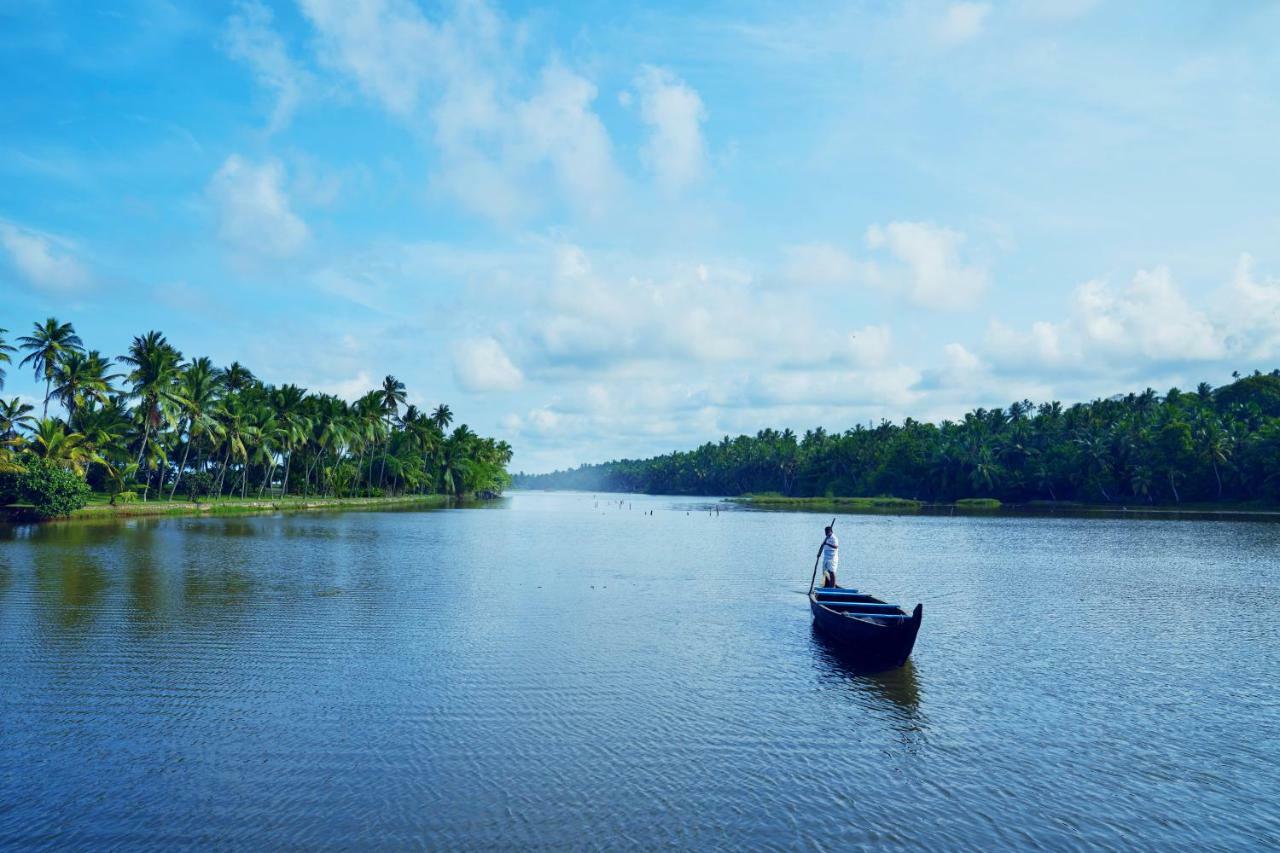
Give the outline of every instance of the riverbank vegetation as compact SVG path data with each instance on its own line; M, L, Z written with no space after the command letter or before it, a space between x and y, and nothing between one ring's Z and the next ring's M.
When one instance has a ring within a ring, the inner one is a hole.
M791 431L762 430L754 436L727 437L692 450L639 460L623 460L540 475L516 475L519 487L708 495L733 495L775 493L783 498L885 495L933 504L976 498L1013 504L1043 501L1149 505L1160 504L1235 505L1280 502L1280 371L1243 377L1216 389L1204 382L1192 393L1173 388L1163 395L1151 390L1071 405L1022 401L1003 409L976 409L958 420L933 424L908 419L899 425L885 421L873 428L859 425L838 434L815 428L800 436Z
M39 517L63 516L85 505L91 493L103 494L110 505L184 498L207 502L237 496L241 499L374 497L436 494L454 497L499 493L508 483L509 444L477 435L464 424L454 427L451 408L443 403L428 413L407 402L406 386L392 375L354 402L297 387L264 383L238 361L221 368L205 357L186 357L156 330L134 338L126 353L114 359L86 348L71 324L50 318L19 338L0 328L0 391L4 386L6 366L31 369L45 391L38 407L18 398L0 399L0 506L17 506Z

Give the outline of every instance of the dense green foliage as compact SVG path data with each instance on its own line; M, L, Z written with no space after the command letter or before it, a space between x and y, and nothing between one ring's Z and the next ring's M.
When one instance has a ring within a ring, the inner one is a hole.
M40 518L55 518L68 516L75 510L85 506L91 494L91 489L82 477L59 465L37 457L25 461L21 471L0 473L0 492L9 502L29 505L29 512Z
M0 400L0 474L11 479L10 495L0 494L0 504L20 502L11 485L26 472L56 470L111 495L113 501L152 496L296 495L347 496L440 493L450 495L498 493L507 485L511 448L504 442L478 436L464 424L451 429L454 414L443 403L429 414L406 402L405 384L390 376L354 403L326 394L310 394L295 385L275 386L263 383L238 362L219 369L207 358L186 358L157 331L135 337L126 354L114 360L85 349L71 325L49 318L11 346L0 328L0 366L12 364L10 353L26 353L19 365L30 368L46 390L40 419L20 399ZM49 403L59 403L65 416L50 416Z
M772 429L646 460L624 460L543 475L517 475L516 484L523 487L711 495L774 492L789 496L886 495L929 501L947 501L976 497L1011 502L1036 500L1155 503L1280 500L1280 371L1243 378L1216 390L1204 383L1188 394L1174 388L1162 397L1152 390L1075 405L1016 403L1005 409L975 410L959 421L934 425L908 419L901 425L885 422L874 428L859 426L836 435L817 428L802 435Z

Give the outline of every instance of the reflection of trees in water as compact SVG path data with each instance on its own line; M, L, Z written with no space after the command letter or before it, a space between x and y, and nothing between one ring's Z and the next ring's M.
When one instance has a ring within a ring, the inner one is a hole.
M221 620L228 615L241 612L254 589L254 581L247 573L237 568L227 567L210 569L190 567L183 571L182 593L183 611L188 621Z
M43 623L47 628L76 637L82 637L91 628L102 608L104 593L109 585L108 576L97 560L83 553L58 550L40 555L35 567L36 597Z
M877 710L886 711L901 724L900 731L905 735L918 735L923 733L925 720L920 708L919 682L913 661L909 659L902 667L879 671L869 671L856 660L831 642L814 626L812 630L812 646L815 666L822 682L845 690L860 703Z

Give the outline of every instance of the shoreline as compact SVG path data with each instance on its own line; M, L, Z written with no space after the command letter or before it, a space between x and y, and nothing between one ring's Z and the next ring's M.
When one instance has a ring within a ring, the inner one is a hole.
M475 500L471 498L456 499L439 494L391 497L309 498L243 499L229 498L217 501L151 501L112 505L104 503L92 504L74 511L70 516L42 521L24 517L20 508L0 508L0 522L14 524L36 524L107 520L146 517L193 517L223 515L244 515L331 510L340 511L353 511L403 507L444 508Z
M857 514L891 514L945 516L1010 516L1157 519L1280 521L1280 506L1229 505L1219 509L1209 505L1171 506L1163 505L1139 506L1095 504L1044 501L1020 504L1008 504L993 500L971 499L950 503L930 503L909 499L890 498L810 497L790 497L771 495L746 495L722 499L727 502L762 510L818 511Z

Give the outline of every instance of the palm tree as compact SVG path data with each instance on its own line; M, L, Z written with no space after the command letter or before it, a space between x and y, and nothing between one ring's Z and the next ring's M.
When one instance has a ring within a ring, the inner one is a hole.
M120 374L109 374L110 362L96 350L86 353L71 350L59 360L55 368L53 396L59 400L67 411L69 419L74 418L77 410L89 403L106 403L113 391L111 383L116 379L122 378Z
M128 454L128 441L133 425L131 415L122 397L113 397L105 405L81 408L71 423L73 430L84 436L86 444L104 459L110 461L110 468L123 469L129 467L116 463ZM136 473L137 467L136 463L131 469Z
M1216 418L1209 416L1198 420L1195 436L1198 456L1209 463L1214 474L1217 488L1217 499L1221 500L1223 492L1223 485L1219 466L1229 463L1231 448L1227 434L1223 431ZM1208 383L1201 383L1202 387Z
M226 391L234 394L252 387L257 381L254 374L237 361L221 371L220 379Z
M36 425L36 419L29 414L34 411L34 407L15 397L8 401L0 400L0 440L9 441L17 438L19 429L33 430Z
M459 497L466 489L466 479L470 462L469 458L476 435L465 424L459 426L444 442L440 458L442 492Z
M442 403L436 407L431 416L431 420L442 433L449 428L453 420L453 415L449 406Z
M86 466L99 458L87 444L83 435L73 432L68 434L63 423L54 419L45 418L38 423L29 445L29 451L34 455L67 468L82 476Z
M289 476L292 465L293 454L296 448L304 444L310 429L310 422L305 413L306 391L295 385L289 384L273 391L272 401L280 431L278 446L280 453L284 455L284 477L282 483L282 497L287 497Z
M384 379L381 387L378 391L389 432L392 423L398 414L399 406L406 401L406 391L405 384L393 376L388 374ZM379 486L382 487L385 477L386 455L385 447L382 456Z
M233 459L242 460L247 465L248 453L246 442L251 424L249 413L240 395L230 395L223 399L215 415L219 422L225 451L217 486L217 496L221 499L227 470Z
M43 377L46 385L43 407L42 418L46 418L52 383L58 363L63 356L70 352L82 351L83 345L81 340L70 323L59 323L54 317L48 317L44 324L34 323L32 334L18 339L19 346L29 354L20 362L20 366L31 365L37 381Z
M131 394L140 401L138 416L142 420L143 433L137 460L139 467L143 466L144 456L151 450L154 458L157 450L163 456L162 449L153 440L153 435L164 422L172 423L184 400L177 388L176 382L181 355L159 331L150 331L146 335L134 337L128 354L117 359L132 368L126 378L131 383ZM149 490L151 465L147 465L148 474L144 494L144 501Z
M6 337L8 330L0 327L0 389L3 389L6 373L2 365L6 365L11 363L11 358L10 353L16 352L15 348L8 344Z
M208 435L217 429L217 423L210 414L218 398L219 375L208 357L200 357L192 360L180 373L177 380L181 399L176 402L182 415L177 438L181 439L184 430L186 437L182 458L177 467L169 498L173 500L186 467L191 448L199 437Z

